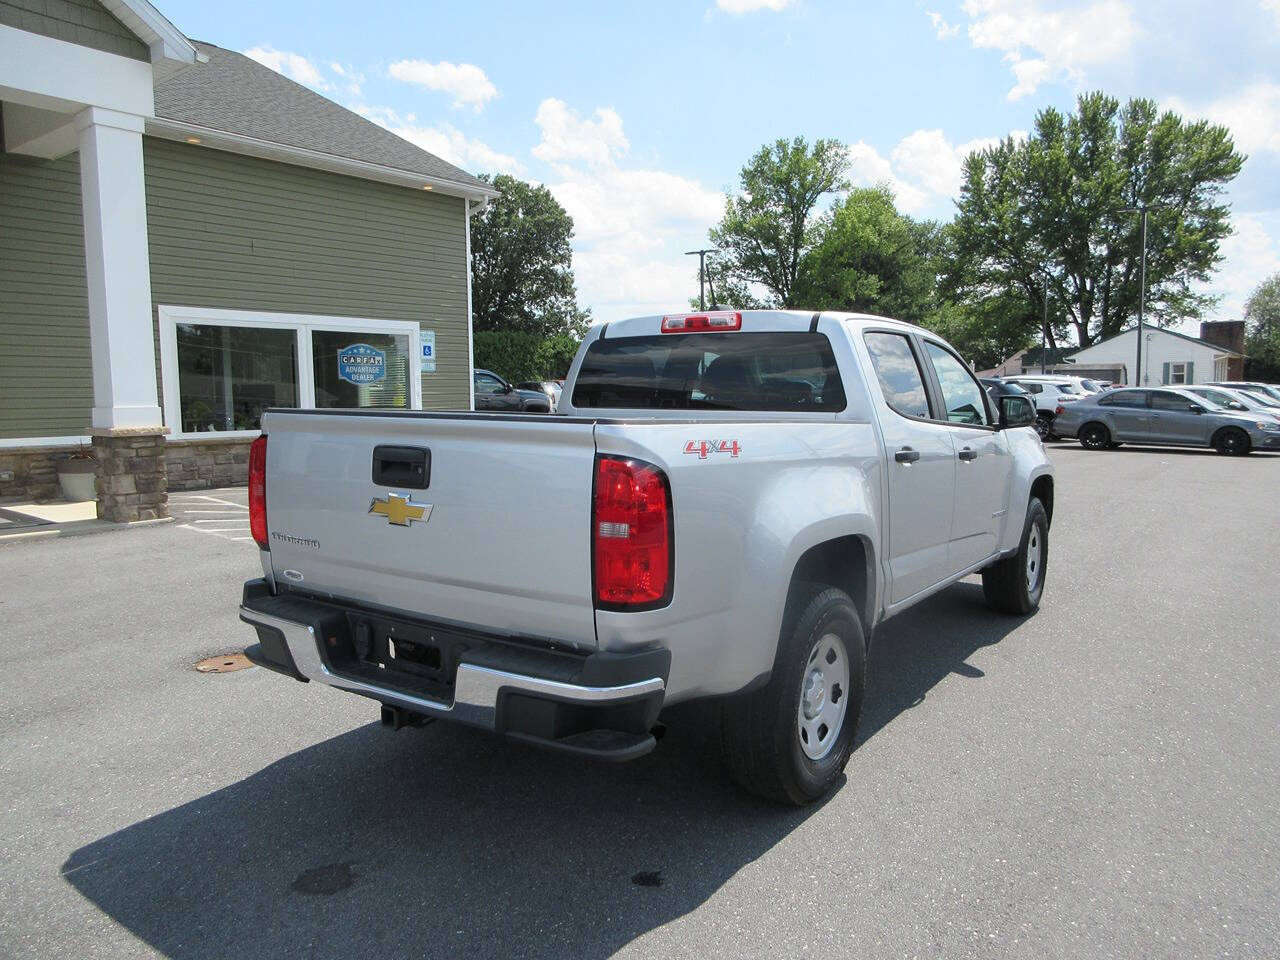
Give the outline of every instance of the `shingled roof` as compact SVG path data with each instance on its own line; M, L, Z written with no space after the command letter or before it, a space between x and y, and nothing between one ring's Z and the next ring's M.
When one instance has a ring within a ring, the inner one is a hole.
M154 83L156 117L271 143L387 167L488 192L493 188L474 176L420 148L372 122L243 55L205 42L192 41L199 53L208 59Z

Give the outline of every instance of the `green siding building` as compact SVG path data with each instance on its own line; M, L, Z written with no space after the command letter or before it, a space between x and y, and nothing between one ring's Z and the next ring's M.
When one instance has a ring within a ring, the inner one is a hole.
M185 38L148 3L119 0L0 0L0 110L4 133L0 164L0 499L55 496L57 462L91 443L99 459L99 514L114 520L163 516L166 490L243 482L247 449L264 409L274 406L468 409L472 407L469 216L496 195L491 186L240 54ZM160 463L141 466L137 451L153 451Z

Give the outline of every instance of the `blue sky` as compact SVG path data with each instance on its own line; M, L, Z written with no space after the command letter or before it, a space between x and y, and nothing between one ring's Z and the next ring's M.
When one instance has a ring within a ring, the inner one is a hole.
M702 245L746 159L762 144L779 136L836 137L851 145L856 183L890 182L901 208L915 216L950 219L962 156L973 147L1031 128L1036 111L1052 105L1069 110L1080 91L1100 89L1119 97L1149 96L1188 115L1226 122L1250 159L1229 193L1236 234L1222 246L1226 260L1209 291L1222 296L1219 318L1238 318L1249 291L1280 265L1280 0L1082 0L846 0L730 0L563 3L365 3L162 0L161 8L187 35L246 53L474 173L504 171L547 184L575 218L575 267L581 300L600 321L679 307L696 287L696 268L681 252Z

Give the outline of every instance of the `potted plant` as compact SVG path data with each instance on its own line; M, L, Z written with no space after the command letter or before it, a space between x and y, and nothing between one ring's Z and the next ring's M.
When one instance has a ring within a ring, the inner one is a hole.
M57 473L60 486L65 499L74 502L96 500L95 478L98 462L94 456L81 445L78 451L59 464Z

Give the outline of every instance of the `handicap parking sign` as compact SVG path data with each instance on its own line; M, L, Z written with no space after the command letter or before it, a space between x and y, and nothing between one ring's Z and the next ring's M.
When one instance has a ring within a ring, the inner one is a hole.
M357 343L341 349L338 353L338 372L340 378L354 384L365 385L382 381L386 376L386 353L364 343Z

